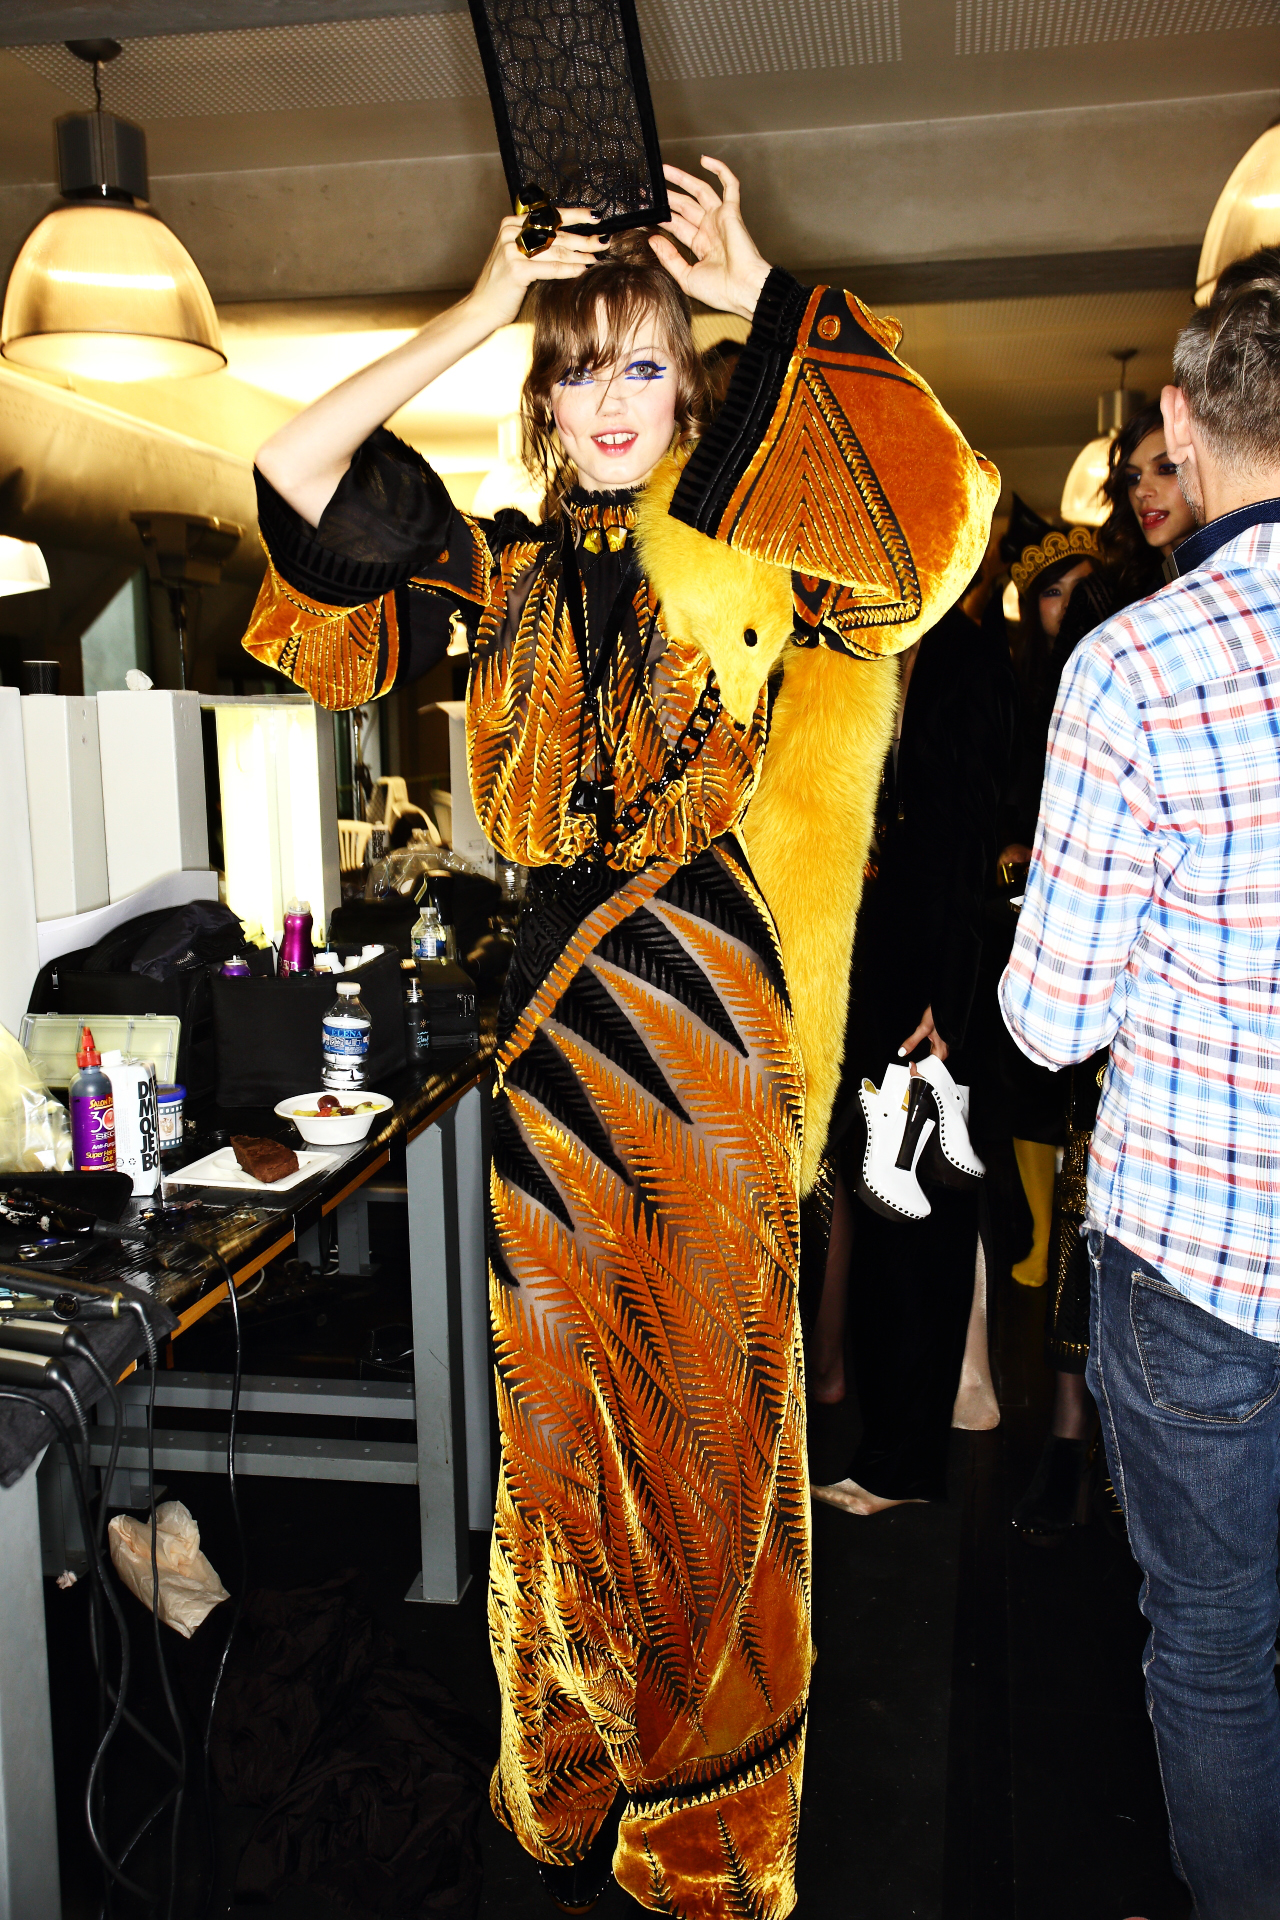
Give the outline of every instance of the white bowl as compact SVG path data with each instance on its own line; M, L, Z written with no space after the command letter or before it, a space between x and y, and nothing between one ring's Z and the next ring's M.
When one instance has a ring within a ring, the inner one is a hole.
M365 1138L375 1118L386 1112L394 1103L387 1096L363 1090L346 1098L344 1104L371 1103L365 1110L350 1115L318 1116L315 1112L318 1101L327 1090L293 1096L275 1105L275 1115L291 1120L307 1143L321 1147L351 1144Z

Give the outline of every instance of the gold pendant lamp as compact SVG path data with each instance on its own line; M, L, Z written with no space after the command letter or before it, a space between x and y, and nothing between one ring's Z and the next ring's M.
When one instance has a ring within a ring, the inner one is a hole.
M67 41L69 50L93 66L96 111L64 115L55 123L62 202L42 218L23 244L9 278L0 325L0 353L16 364L103 381L132 381L207 373L226 365L217 318L209 292L190 254L149 206L145 134L141 128L102 110L101 66L121 52L115 40Z
M1197 274L1196 305L1208 304L1220 274L1225 268L1262 247L1280 245L1280 120L1269 126L1241 158L1221 192L1206 229Z
M1068 526L1101 526L1109 516L1111 505L1101 490L1108 477L1110 448L1117 434L1145 404L1145 393L1125 389L1126 366L1139 349L1112 350L1111 357L1120 363L1120 387L1098 396L1097 437L1089 441L1075 458L1064 486L1060 504L1061 517Z

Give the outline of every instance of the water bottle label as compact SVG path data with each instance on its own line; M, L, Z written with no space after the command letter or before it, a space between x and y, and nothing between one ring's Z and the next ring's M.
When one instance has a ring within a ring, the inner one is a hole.
M415 936L413 943L414 958L418 960L433 960L445 958L445 939L443 934L427 933L429 934Z
M368 1053L370 1032L369 1026L341 1026L324 1020L322 1024L322 1047L325 1054L363 1058Z

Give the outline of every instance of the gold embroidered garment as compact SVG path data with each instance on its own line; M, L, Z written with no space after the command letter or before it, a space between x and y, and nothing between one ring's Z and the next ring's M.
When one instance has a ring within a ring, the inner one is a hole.
M488 1613L503 1709L493 1805L530 1853L550 1863L580 1860L622 1794L615 1875L641 1904L668 1915L783 1917L792 1904L809 1667L809 1519L797 1289L799 1185L808 1081L841 1037L812 1010L843 1002L857 886L893 700L884 662L950 605L980 561L998 482L892 350L893 332L839 289L806 290L773 273L721 415L686 467L662 470L644 499L576 496L562 525L537 529L512 512L484 524L452 509L435 477L387 435L369 442L314 535L263 488L263 530L273 559L245 646L330 705L368 699L438 658L458 614L471 636L467 750L475 809L498 850L532 868L530 897L502 1003L493 1121L490 1259L502 1455ZM781 669L779 785L761 784L759 844L784 911L772 913L739 835L766 761L769 668ZM826 675L803 674L791 629L825 652ZM820 751L854 767L816 765L785 729L813 728ZM833 794L838 837L823 841L822 794ZM794 1019L789 972L803 983L804 1020ZM833 978L799 961L812 947ZM816 1055L807 1075L796 1031Z

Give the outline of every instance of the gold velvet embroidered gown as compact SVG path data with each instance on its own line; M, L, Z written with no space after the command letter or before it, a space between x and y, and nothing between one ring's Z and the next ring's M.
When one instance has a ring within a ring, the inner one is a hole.
M780 933L738 833L759 778L770 722L769 665L802 665L791 630L843 676L866 797L850 803L839 853L856 886L895 686L887 663L961 590L980 558L996 486L919 380L892 355L898 334L839 289L808 291L774 271L724 409L684 470L673 464L647 496L575 494L557 523L537 528L512 511L483 523L455 510L429 467L383 431L362 448L314 534L260 478L261 525L271 562L245 645L331 707L366 701L438 659L459 612L473 642L468 698L468 765L478 817L499 851L535 870L499 1020L491 1184L491 1292L502 1447L488 1613L504 1714L492 1804L529 1852L550 1863L581 1859L623 1789L616 1878L641 1903L664 1914L784 1916L792 1904L809 1666L809 1515L796 1280L806 1081ZM827 865L814 925L835 893L834 925L849 894Z

